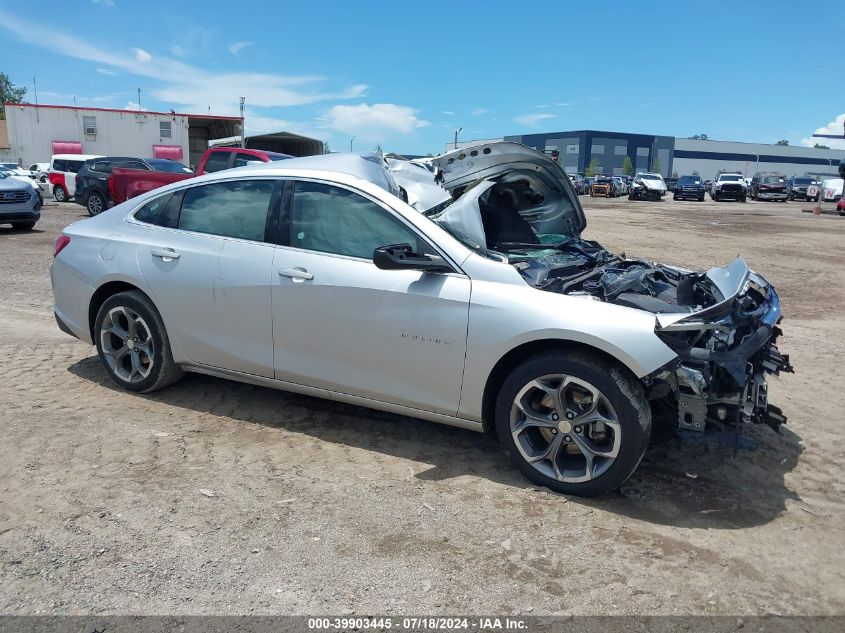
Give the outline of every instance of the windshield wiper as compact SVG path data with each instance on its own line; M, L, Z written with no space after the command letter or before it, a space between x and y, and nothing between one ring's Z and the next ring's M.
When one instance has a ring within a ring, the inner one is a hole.
M572 238L568 238L568 239L558 243L534 243L534 244L514 242L499 242L494 246L498 249L502 249L506 251L527 250L552 250L559 249L570 244L572 242Z

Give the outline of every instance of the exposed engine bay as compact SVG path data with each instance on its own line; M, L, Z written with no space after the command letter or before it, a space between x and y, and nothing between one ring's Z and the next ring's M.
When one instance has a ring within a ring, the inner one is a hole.
M528 283L539 290L610 303L655 314L655 335L677 354L676 361L644 379L655 420L671 420L683 434L737 428L740 423L764 423L777 431L786 420L780 409L768 403L765 375L793 371L789 358L778 351L780 304L772 285L751 270L740 257L726 267L697 272L612 253L596 242L580 238L587 221L566 176L556 178L554 172L512 163L497 172L492 165L476 170L477 179L468 178L441 160L433 180L451 193L451 199L423 212L475 251L513 266Z

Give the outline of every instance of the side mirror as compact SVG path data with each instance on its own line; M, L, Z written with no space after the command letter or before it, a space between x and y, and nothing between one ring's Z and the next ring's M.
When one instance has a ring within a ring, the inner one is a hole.
M377 268L384 270L419 270L427 272L452 272L452 268L439 256L432 256L416 254L410 244L404 243L377 247L373 253L373 261Z

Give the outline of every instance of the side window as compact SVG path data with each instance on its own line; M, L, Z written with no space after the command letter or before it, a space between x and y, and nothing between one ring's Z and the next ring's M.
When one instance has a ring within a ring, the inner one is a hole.
M53 161L53 170L59 172L67 172L67 161L63 159L57 159Z
M85 161L69 160L68 159L67 164L66 171L73 173L78 173Z
M371 259L375 248L389 244L408 243L418 250L426 250L416 233L380 206L356 193L326 184L301 181L295 183L291 220L290 246L322 252Z
M259 157L244 153L236 153L233 167L242 167L247 165L251 163L260 163L264 162Z
M179 205L182 196L180 191L176 193L169 194L155 198L145 204L135 213L134 218L139 221L159 226L174 228L176 225L179 212Z
M112 169L112 164L108 161L96 161L90 165L89 170L100 173L111 173Z
M205 165L205 172L210 173L226 169L229 167L228 162L229 162L230 152L220 151L210 153Z
M185 230L264 242L268 209L274 185L273 180L241 180L197 186L189 189L185 192L179 217L178 228Z
M140 161L136 160L129 160L121 163L117 166L130 169L149 170L149 167L144 163Z

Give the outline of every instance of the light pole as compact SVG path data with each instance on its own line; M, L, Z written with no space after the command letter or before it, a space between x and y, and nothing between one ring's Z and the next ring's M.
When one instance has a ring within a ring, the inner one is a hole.
M350 140L350 153L354 152L353 151L353 143L355 139L356 141L357 136L353 136Z
M245 146L245 121L244 117L245 101L246 96L240 96L240 108L241 126L242 124L241 133L241 147L244 148Z
M455 130L454 141L454 148L457 149L458 147L458 136L461 131L462 131L462 127Z

